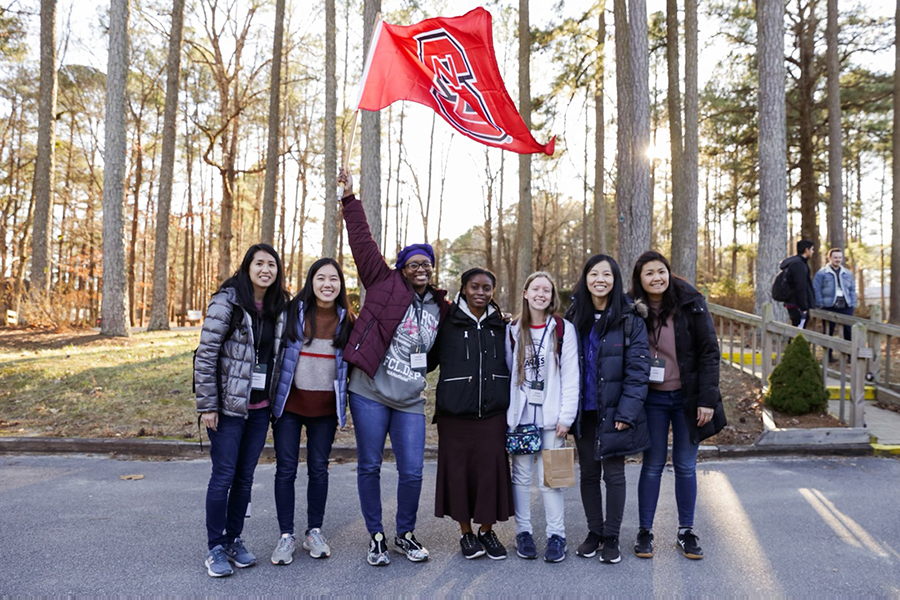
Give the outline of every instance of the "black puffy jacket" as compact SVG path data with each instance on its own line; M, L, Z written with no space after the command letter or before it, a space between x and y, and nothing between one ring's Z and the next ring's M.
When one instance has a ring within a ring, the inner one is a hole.
M679 310L674 313L673 320L676 344L676 353L682 386L682 393L685 399L685 415L692 442L696 444L720 431L726 425L724 409L716 407L722 403L719 388L719 373L720 351L712 318L703 295L682 279L672 277L672 285L676 286L679 300ZM714 418L701 429L697 427L698 407L715 408Z
M440 373L436 391L436 417L445 415L459 418L478 419L490 417L506 412L509 405L509 372L505 358L505 339L506 324L497 306L492 304L487 316L477 323L465 305L465 301L460 296L453 304L447 317L442 323L435 343L429 355L429 368L440 367Z

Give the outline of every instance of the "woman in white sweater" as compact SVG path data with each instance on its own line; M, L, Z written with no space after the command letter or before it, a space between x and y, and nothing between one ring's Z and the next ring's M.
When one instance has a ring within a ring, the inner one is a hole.
M559 305L559 298L553 278L547 272L535 272L526 279L523 291L521 312L509 326L506 355L511 375L510 407L507 412L507 422L510 432L520 425L533 424L541 429L541 449L562 447L565 437L577 414L579 391L579 372L577 338L573 325L554 314ZM547 544L543 560L550 562L561 562L566 556L563 491L544 486L542 452L512 456L512 478L515 506L517 555L523 558L536 559L537 551L532 532L530 504L530 486L533 472L541 489L545 512Z

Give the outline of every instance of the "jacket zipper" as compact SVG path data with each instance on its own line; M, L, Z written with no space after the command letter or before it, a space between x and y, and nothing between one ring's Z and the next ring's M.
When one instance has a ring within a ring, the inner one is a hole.
M466 360L468 361L470 357L469 348L468 335L468 331L464 331L464 335L466 354Z
M360 346L364 341L371 327L374 323L374 318L367 325L363 333L358 342L354 345L354 350L358 350Z
M461 376L463 377L459 377L444 379L444 382L460 381L465 380L471 382L472 376Z
M509 379L509 376L506 376L502 375L492 374L492 377L495 382L498 379Z
M494 358L497 359L497 349L496 344L495 335L493 330L489 330L492 338L492 342Z
M478 414L479 420L482 416L483 402L482 398L483 384L482 367L483 369L483 354L481 341L483 337L479 334L476 334L478 339L479 366L478 377L479 377L478 388L478 395L479 399L478 404ZM481 330L480 323L476 323L476 328L479 333Z

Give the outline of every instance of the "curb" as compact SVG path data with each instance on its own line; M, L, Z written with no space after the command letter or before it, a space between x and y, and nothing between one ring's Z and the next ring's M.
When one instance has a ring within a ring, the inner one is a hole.
M198 459L208 457L209 443L204 444L202 452L199 443L171 440L104 438L7 437L0 437L0 455L21 454L102 454L130 457L156 457L180 459ZM723 446L700 446L698 458L704 460L781 456L831 456L900 455L900 446L892 446L864 443L860 444L773 445ZM332 448L331 459L337 462L355 462L357 458L356 446L336 445ZM425 445L425 460L437 459L437 445ZM274 446L267 443L262 453L263 458L275 458ZM385 459L393 459L392 449L386 446L384 454ZM300 457L305 460L305 446L301 445Z

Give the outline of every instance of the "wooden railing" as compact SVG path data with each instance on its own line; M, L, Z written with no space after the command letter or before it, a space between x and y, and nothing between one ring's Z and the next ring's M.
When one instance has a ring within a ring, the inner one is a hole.
M865 395L866 381L870 379L869 370L874 363L875 354L868 344L869 338L866 325L861 322L852 322L851 341L829 336L810 329L801 329L774 320L772 304L764 304L762 317L710 303L709 308L715 323L723 360L740 369L762 379L764 387L774 367L780 363L785 347L799 332L811 343L812 350L822 363L823 384L827 384L829 379L836 380L839 386L840 394L839 418L851 427L864 427ZM829 368L829 353L836 358L837 368ZM896 328L894 335L900 337L900 328Z

